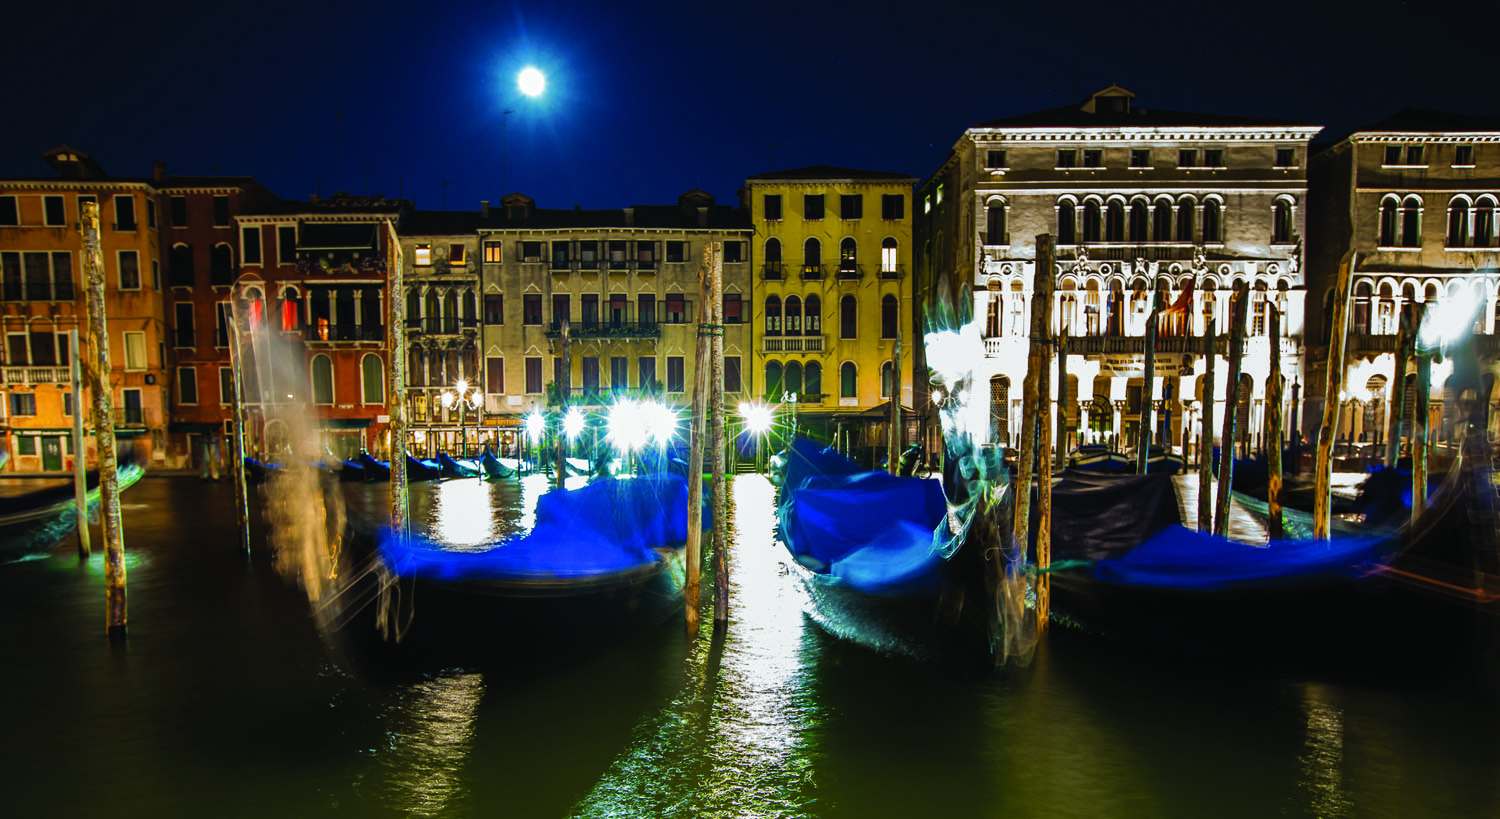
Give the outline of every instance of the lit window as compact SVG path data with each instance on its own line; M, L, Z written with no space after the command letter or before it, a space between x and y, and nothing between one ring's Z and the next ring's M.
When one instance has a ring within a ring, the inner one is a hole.
M415 250L415 264L419 266L427 266L431 264L431 251L429 246L425 245L418 245Z
M483 259L485 263L498 263L502 261L502 243L497 241L486 241L483 246L484 250L484 257Z
M449 263L456 266L465 264L465 245L458 243L452 243L450 246Z
M889 237L883 240L881 252L881 268L882 272L896 272L898 269L898 247L896 239Z

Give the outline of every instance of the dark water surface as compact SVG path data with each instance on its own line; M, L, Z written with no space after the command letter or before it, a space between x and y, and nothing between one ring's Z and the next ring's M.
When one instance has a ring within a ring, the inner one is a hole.
M0 706L0 812L7 816L483 816L775 817L1120 816L1500 816L1500 695L1492 678L1443 670L1417 686L1368 680L1325 682L1141 655L1065 633L1052 633L1026 671L995 675L888 659L833 640L801 615L801 598L772 539L771 489L758 475L736 478L731 626L723 640L683 638L679 623L609 645L523 658L497 669L391 673L351 659L318 633L301 590L279 578L263 553L247 562L238 555L232 488L185 479L148 477L123 497L128 556L129 638L121 647L105 641L102 561L79 564L70 540L45 558L0 566ZM457 543L476 543L522 526L526 496L521 490L471 481L414 487L413 516ZM352 505L382 508L385 488L355 486ZM1403 646L1391 645L1391 664L1403 663Z

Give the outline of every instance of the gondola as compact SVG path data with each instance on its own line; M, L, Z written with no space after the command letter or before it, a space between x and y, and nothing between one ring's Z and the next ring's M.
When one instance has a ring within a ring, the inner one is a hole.
M390 462L380 461L371 456L368 452L362 452L357 460L361 464L363 471L363 479L367 482L388 482L390 478Z
M600 479L575 489L552 489L538 497L534 525L528 532L474 549L449 547L418 531L403 539L367 521L352 519L346 530L348 566L337 574L346 584L325 605L341 609L331 619L372 643L377 619L402 630L401 646L386 645L385 650L408 656L440 657L442 662L507 661L513 649L549 642L569 644L653 627L682 612L688 492L685 479L665 474L623 479ZM706 503L698 520L706 527L710 520Z
M406 479L408 483L422 482L426 481L437 480L443 477L441 468L436 461L429 461L419 460L407 453L406 458Z
M470 478L477 477L481 474L478 465L471 461L461 461L454 459L443 452L439 452L436 459L442 478Z
M493 454L492 450L486 449L482 454L479 460L479 466L485 479L494 480L513 477L517 475L517 470L508 466Z
M252 484L262 484L280 468L279 463L262 461L247 455L244 459L245 473L247 481Z
M69 482L38 489L22 494L0 498L0 564L44 553L77 528L77 521L74 485ZM124 461L117 467L118 485L122 492L135 484L144 475L144 469L132 461ZM91 514L97 512L100 499L98 471L90 471L86 478L87 496Z
M357 459L343 460L337 470L339 482L362 482L366 481L365 467L362 461Z

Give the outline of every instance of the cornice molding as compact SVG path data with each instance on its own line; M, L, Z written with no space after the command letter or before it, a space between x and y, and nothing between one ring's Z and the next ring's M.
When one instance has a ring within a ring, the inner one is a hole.
M1187 141L1226 142L1270 142L1309 141L1322 130L1322 126L1284 127L1070 127L1036 128L971 128L966 132L976 144L1003 142L1076 142L1135 144L1150 141L1180 142Z

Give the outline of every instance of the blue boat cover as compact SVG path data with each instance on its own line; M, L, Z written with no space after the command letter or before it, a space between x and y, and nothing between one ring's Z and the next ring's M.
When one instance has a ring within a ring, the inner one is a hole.
M1390 557L1400 545L1397 538L1363 537L1336 538L1330 541L1288 540L1261 545L1250 545L1172 525L1127 553L1099 561L1094 575L1109 582L1141 586L1192 589L1226 589L1272 583L1283 584L1333 576L1356 576L1367 572L1370 565Z
M535 525L530 532L477 552L451 551L427 539L413 535L401 544L386 529L381 536L380 549L383 559L399 577L419 576L447 580L478 579L579 578L609 574L660 560L655 548L684 543L687 533L687 481L668 473L627 479L599 479L577 489L549 491L538 499ZM699 521L705 527L710 523L709 507L703 506Z

